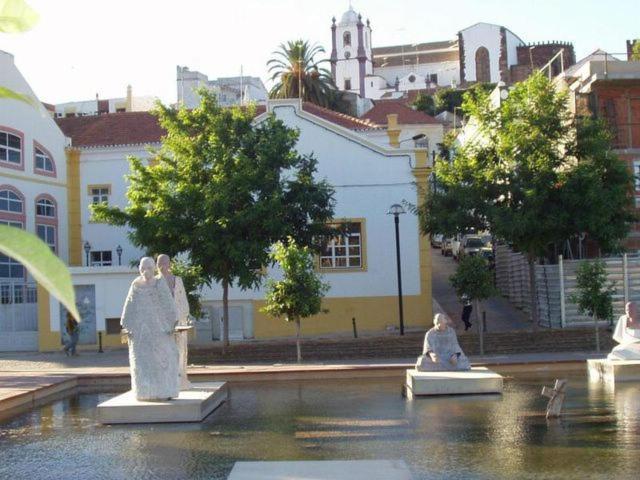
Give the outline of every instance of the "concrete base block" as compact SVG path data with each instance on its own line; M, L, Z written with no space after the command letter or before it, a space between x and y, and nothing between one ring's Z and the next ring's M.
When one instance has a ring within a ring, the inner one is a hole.
M97 410L98 421L105 424L143 423L200 422L227 399L226 382L192 383L192 388L180 392L179 397L170 400L154 402L136 400L131 390L108 400L98 405Z
M412 477L408 468L404 461L380 460L355 460L351 461L306 461L236 462L227 480L351 480L356 479L379 480L411 480Z
M406 381L407 395L410 397L424 395L449 395L472 394L502 393L503 385L503 377L500 375L484 367L475 367L468 371L430 372L420 372L414 369L407 370Z
M613 382L640 381L640 360L620 360L598 359L589 359L587 362L589 379L598 381Z

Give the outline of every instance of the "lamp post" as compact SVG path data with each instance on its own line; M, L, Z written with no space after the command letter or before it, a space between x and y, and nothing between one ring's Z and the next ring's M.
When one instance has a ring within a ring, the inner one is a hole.
M85 241L84 245L84 249L86 261L86 265L88 268L89 264L89 255L91 248L91 244L87 241Z
M399 215L406 213L403 207L398 204L392 204L387 213L389 215L393 215L394 217L395 230L396 248L397 272L398 290L399 323L400 327L400 335L404 335L404 324L403 311L402 292L401 269L400 249L399 238Z
M116 252L118 256L118 265L121 266L121 257L123 250L124 249L120 246L122 245L118 245L116 249Z

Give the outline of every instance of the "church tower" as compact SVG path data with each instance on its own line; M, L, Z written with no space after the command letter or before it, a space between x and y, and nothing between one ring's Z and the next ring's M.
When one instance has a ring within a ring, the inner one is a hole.
M334 80L339 90L349 91L365 97L365 76L373 73L371 38L371 29L369 21L363 24L361 15L356 13L350 5L349 10L343 14L340 22L336 24L336 18L332 18L332 34L331 69Z

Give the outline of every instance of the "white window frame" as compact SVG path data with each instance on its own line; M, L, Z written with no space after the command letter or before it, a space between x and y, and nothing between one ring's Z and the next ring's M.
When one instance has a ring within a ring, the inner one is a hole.
M5 163L16 166L22 166L22 158L23 141L21 137L13 133L4 130L0 130L0 149L5 150L4 155L0 150L0 162ZM9 145L9 136L17 138L21 147L17 148ZM9 151L17 152L18 156L18 162L9 159Z
M35 159L36 163L35 168L41 171L51 173L55 173L53 161L46 153L39 148L35 146ZM42 161L42 166L38 165L38 161Z
M9 213L18 214L24 214L24 202L22 198L17 194L13 191L8 189L0 190L0 196L2 196L0 200L7 200L7 209L0 209L0 211ZM18 211L11 210L11 203L16 203L20 205L20 210ZM7 192L7 196L5 197L1 195L5 192ZM16 198L10 198L12 194Z
M109 204L109 198L111 194L111 187L108 185L90 185L88 188L91 201L90 203L95 205L96 204L104 203Z
M104 251L91 251L89 258L90 262L90 266L94 267L111 266L113 265L113 255L111 250ZM96 255L100 257L98 259L94 260L94 254L98 254ZM105 258L108 252L110 259Z
M40 198L36 203L36 216L55 219L56 218L56 207L54 203L50 200L45 198ZM41 207L43 209L44 213L39 212Z
M19 279L24 280L25 274L24 266L15 260L5 255L0 254L0 264L4 264L8 266L9 270L9 277L0 277L0 279ZM23 223L19 221L5 220L0 219L0 225L4 225L11 226L17 228L23 229L24 227ZM19 276L12 276L11 271L15 266L19 266L22 272Z
M343 224L359 225L359 232L332 238L322 250L319 257L319 268L323 271L340 271L342 270L357 271L366 269L365 254L365 224L364 220L356 219L351 219L340 223ZM357 263L354 259L358 259ZM352 252L357 251L357 254Z
M36 233L39 238L50 247L55 254L57 251L57 233L55 225L46 224L42 224L38 223L36 226Z

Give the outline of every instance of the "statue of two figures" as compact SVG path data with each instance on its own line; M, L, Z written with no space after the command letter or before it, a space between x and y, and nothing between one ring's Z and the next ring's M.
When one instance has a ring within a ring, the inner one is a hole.
M455 331L449 324L447 317L440 313L435 315L434 320L434 326L427 332L425 336L422 355L418 359L416 365L416 370L423 372L440 371L461 371L470 370L470 364L468 359L463 352L459 345Z
M186 375L187 353L187 332L190 328L189 309L186 294L182 280L170 273L170 258L166 255L159 255L158 260L159 274L155 274L156 264L152 258L144 256L139 265L140 274L131 284L123 309L121 324L128 338L132 390L137 400L147 401L164 400L177 397L181 389L188 389L190 385Z
M608 355L608 360L640 360L640 317L638 317L637 306L635 302L628 302L625 306L625 315L620 316L613 333L613 338L618 344Z

